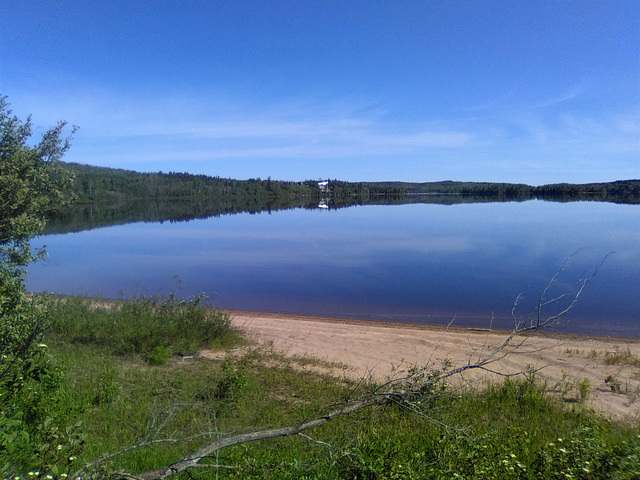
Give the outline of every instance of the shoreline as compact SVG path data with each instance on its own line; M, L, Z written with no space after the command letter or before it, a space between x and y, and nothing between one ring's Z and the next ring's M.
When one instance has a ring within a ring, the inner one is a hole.
M294 320L335 324L356 325L364 327L378 327L395 329L441 332L445 331L463 333L489 333L503 335L511 333L511 329L496 328L468 327L452 324L448 325L438 324L366 319L313 315L288 313L270 312L212 307L205 308L223 311L232 315L239 315L245 317L278 318ZM584 340L597 340L624 343L640 343L640 337L613 336L587 333L569 333L546 330L543 328L534 332L522 333L528 336L542 336L550 338Z
M321 316L225 309L205 305L204 308L229 313L233 325L250 339L247 345L227 351L200 351L198 356L219 361L228 356L243 356L254 348L265 348L281 355L288 367L359 381L365 380L384 381L398 376L415 366L430 369L448 368L472 364L500 349L512 330L394 322ZM553 395L560 396L569 407L578 401L579 382L587 382L590 391L585 405L612 419L640 421L640 338L549 332L544 330L521 335L490 362L490 368L469 370L459 377L455 388L479 388L513 375L520 376L535 371L536 379ZM107 306L124 302L119 300L93 299L96 306ZM58 298L71 298L63 295L54 295Z
M464 326L453 323L449 324L435 323L419 323L399 320L395 321L334 316L275 312L225 308L206 304L202 307L211 310L215 310L245 316L258 316L266 318L277 318L298 319L302 321L310 321L327 323L359 325L364 327L371 326L399 329L462 332L488 332L498 334L509 334L513 329ZM597 334L593 333L561 332L544 329L534 332L529 332L522 335L544 336L556 338L612 341L624 343L640 343L640 337ZM81 295L72 295L45 293L26 292L27 296L49 296L57 298L70 298L79 297L105 303L120 303L130 301L134 301L138 299L106 299L98 297L88 297Z

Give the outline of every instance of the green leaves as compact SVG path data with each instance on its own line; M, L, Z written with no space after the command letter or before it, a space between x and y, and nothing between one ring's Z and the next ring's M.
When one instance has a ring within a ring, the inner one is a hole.
M6 475L24 472L28 466L36 466L43 475L60 462L58 443L54 447L53 442L67 437L61 433L61 428L68 420L66 413L58 405L56 400L62 381L62 374L55 364L42 340L44 332L49 325L47 310L42 302L27 298L24 291L24 267L35 258L29 247L29 239L43 230L47 213L68 200L65 190L71 178L57 163L70 146L70 141L60 139L65 123L61 122L45 133L39 143L32 146L28 144L32 133L30 117L24 123L12 114L5 97L0 96L0 463L1 473Z
M66 123L61 121L54 127L43 134L41 141L34 146L29 146L28 141L32 134L30 117L24 123L12 114L5 97L0 97L0 244L27 239L41 231L45 223L45 213L71 201L66 191L72 179L70 174L59 166L57 162L70 147L70 137L63 141L61 136Z

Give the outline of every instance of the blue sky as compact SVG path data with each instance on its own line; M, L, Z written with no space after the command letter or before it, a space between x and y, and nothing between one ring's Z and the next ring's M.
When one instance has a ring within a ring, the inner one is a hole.
M471 1L330 1L171 1L50 1L2 0L0 7L0 91L22 119L31 113L38 132L62 119L81 127L65 160L142 171L182 171L234 178L315 179L433 181L440 179L537 183L607 181L640 177L640 8L637 1Z

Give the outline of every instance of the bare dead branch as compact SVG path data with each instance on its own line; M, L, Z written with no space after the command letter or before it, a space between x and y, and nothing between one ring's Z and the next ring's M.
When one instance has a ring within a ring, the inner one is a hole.
M220 449L235 445L267 439L297 435L307 430L316 428L337 417L350 414L370 406L386 403L386 398L375 396L345 404L343 407L336 409L319 418L296 425L282 428L258 431L221 438L212 443L205 445L190 455L169 466L140 474L135 477L141 480L160 480L185 471L197 465L199 461L210 456Z

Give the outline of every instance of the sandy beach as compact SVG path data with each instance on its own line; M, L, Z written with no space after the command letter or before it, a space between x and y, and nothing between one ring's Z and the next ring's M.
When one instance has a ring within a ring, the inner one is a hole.
M392 377L413 366L440 367L445 360L456 366L472 363L494 352L510 332L409 324L384 323L256 312L232 311L233 324L258 343L272 348L288 357L313 357L327 362L325 367L301 363L300 368L318 369L336 376L382 380ZM588 381L590 386L586 404L608 417L640 420L640 340L636 339L550 334L542 333L515 339L506 356L498 355L489 368L498 373L517 373L533 367L539 380L546 382L547 388L571 404L579 399L579 382ZM457 379L458 387L479 388L487 382L501 379L496 373L474 370Z

